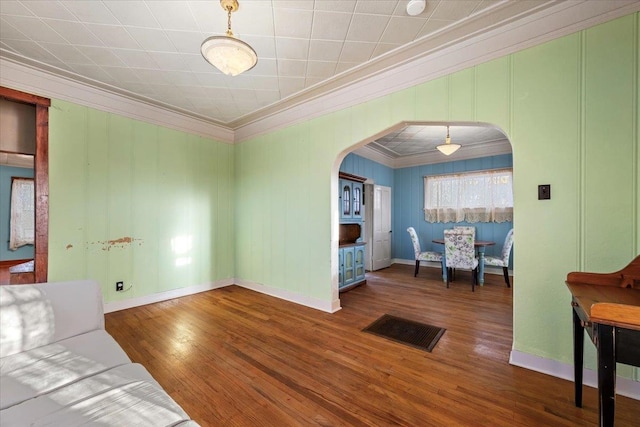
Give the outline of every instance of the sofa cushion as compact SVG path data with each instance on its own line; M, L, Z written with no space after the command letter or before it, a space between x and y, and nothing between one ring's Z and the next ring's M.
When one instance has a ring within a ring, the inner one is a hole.
M0 358L38 347L97 329L104 329L104 320L101 290L97 282L85 280L31 285L6 285L0 287Z
M76 382L2 411L2 425L7 427L28 425L35 426L75 426L89 423L93 425L144 426L198 426L195 422L184 424L190 417L168 396L146 370L140 364L126 364L103 372Z
M11 406L87 377L130 362L126 354L111 336L105 330L96 330L91 332L73 337L51 344L8 356L0 359L0 410Z

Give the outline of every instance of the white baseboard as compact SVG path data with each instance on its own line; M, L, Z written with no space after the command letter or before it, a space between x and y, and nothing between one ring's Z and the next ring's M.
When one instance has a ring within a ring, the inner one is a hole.
M573 365L513 350L512 349L509 363L513 365L525 368L573 382L574 380ZM616 394L628 397L633 399L640 400L640 382L625 378L616 377ZM597 372L586 368L583 371L583 384L592 387L597 388Z
M242 287L258 292L315 309L330 313L336 312L341 309L339 300L331 302L326 301L285 290L268 286L263 284L241 279L236 279L235 284Z
M182 288L153 294L124 300L104 303L104 312L108 313L159 302L207 291L220 288L231 285L235 282L233 278L218 280L216 282Z

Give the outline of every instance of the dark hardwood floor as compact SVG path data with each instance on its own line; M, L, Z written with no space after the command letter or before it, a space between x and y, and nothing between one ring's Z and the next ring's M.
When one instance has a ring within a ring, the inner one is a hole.
M439 270L422 267L418 278L413 278L413 266L397 265L368 275L366 284L341 295L342 310L332 315L234 286L106 315L107 329L135 362L143 364L165 389L202 426L598 426L597 390L585 386L583 410L573 405L573 383L508 364L512 341L512 289L506 288L502 276L486 275L487 283L472 293L469 273L459 272L448 290L441 281ZM446 328L446 332L430 353L360 331L383 314L390 314ZM640 426L640 401L617 396L616 421L617 426Z

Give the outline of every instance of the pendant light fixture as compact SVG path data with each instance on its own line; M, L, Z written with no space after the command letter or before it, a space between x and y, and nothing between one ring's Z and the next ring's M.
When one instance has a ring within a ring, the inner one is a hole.
M228 13L228 28L225 36L212 36L204 40L201 46L201 53L206 60L226 75L235 76L251 69L257 64L257 54L251 46L244 42L234 37L231 28L231 13L236 11L239 5L237 0L220 0L221 7Z
M449 133L449 126L447 126L447 136L446 134L445 144L438 145L436 148L442 153L448 156L452 154L460 148L462 146L459 144L453 144L451 143L451 139Z

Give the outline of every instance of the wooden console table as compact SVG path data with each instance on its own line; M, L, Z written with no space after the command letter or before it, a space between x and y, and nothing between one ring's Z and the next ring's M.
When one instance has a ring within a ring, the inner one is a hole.
M575 405L582 408L582 396L584 332L585 329L597 349L599 408L599 425L605 427L614 426L615 410L615 396L616 362L640 367L640 255L619 272L600 274L596 273L573 272L568 274L566 283L572 295L574 364L575 386Z

